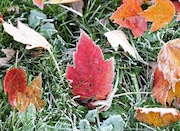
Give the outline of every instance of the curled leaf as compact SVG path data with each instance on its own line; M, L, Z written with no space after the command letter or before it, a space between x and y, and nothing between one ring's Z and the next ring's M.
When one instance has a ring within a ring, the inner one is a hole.
M26 49L30 49L40 47L45 49L49 51L52 46L50 44L44 37L34 30L24 24L18 20L17 25L18 25L17 28L13 26L13 25L6 22L4 22L2 23L5 30L9 35L13 36L14 40L24 44L26 44Z
M174 99L176 100L174 104L176 105L176 106L180 104L178 100L180 97L179 90L180 92L180 80L179 82L180 74L180 39L175 39L168 42L163 46L158 55L158 67L155 72L154 75L154 81L152 93L154 98L156 98L157 101L164 105L167 103L171 106Z
M136 56L134 48L132 47L128 41L128 38L123 31L119 30L115 30L107 32L104 34L106 36L109 42L116 52L118 50L118 46L121 45L124 50L126 51L135 58L136 58Z

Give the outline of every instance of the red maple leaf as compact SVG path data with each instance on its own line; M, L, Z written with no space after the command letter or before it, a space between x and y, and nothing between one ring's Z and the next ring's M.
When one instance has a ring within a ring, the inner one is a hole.
M0 15L0 23L4 22L3 21L3 17L1 13Z
M44 3L43 0L33 0L33 3L37 6L38 6L42 11L44 7Z
M173 1L173 3L177 12L177 20L180 21L180 2L176 0L177 1Z
M76 96L80 95L80 100L85 101L88 103L88 99L93 101L106 99L107 95L111 92L112 87L112 83L114 75L114 61L113 59L109 59L105 61L104 60L103 55L101 51L99 46L95 45L95 44L89 36L83 31L82 32L81 30L80 39L77 45L77 50L74 55L74 66L68 65L66 71L66 78L70 81L72 81L71 85L72 87L72 94Z
M26 76L26 74L24 70L19 68L13 68L7 71L5 76L4 79L4 90L5 94L7 91L8 95L8 99L12 107L16 107L16 101L18 96L18 92L24 93L23 92L25 91L27 83Z
M147 23L143 17L138 14L143 11L139 2L139 0L123 0L123 4L114 12L110 18L111 20L115 20L113 21L123 27L131 29L132 32L135 37L139 37L142 36L147 29Z

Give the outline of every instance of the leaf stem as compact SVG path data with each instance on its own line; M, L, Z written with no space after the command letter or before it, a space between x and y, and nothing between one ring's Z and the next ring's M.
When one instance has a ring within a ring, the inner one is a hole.
M13 109L12 119L11 126L12 128L14 125L15 113L15 109Z
M61 70L60 69L57 62L55 57L51 50L52 49L48 49L49 52L51 57L52 57L53 60L55 64L55 66L57 70L60 77L61 79L62 77ZM63 84L65 87L64 81Z
M138 94L136 93L143 94L152 94L152 92L128 92L126 93L125 93L114 95L114 97L119 97L127 95Z
M16 68L17 68L18 58L19 51L17 51L16 54L15 67Z

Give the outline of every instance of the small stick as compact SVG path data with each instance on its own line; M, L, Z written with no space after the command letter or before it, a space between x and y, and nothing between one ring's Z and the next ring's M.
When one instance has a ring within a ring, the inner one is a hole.
M19 51L17 51L16 54L15 67L16 69L17 67L18 61L18 57Z

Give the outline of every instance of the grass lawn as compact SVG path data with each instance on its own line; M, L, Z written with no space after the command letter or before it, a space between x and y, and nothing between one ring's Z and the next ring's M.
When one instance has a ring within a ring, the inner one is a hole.
M83 131L96 130L98 131L102 129L103 122L113 115L118 116L119 114L124 122L124 130L170 130L180 130L180 123L178 122L163 128L154 127L140 122L135 118L135 109L138 107L164 107L154 99L151 94L153 79L152 75L150 73L151 68L148 63L157 61L157 56L163 44L170 40L180 37L180 31L179 24L174 18L172 22L164 28L150 34L146 31L142 37L138 38L134 38L134 37L129 29L121 28L129 38L130 43L134 46L142 59L141 61L136 60L123 50L120 46L117 52L108 44L104 33L107 32L106 28L113 30L117 29L119 27L108 19L120 4L120 0L112 0L108 1L100 0L85 0L82 17L74 15L72 12L59 5L46 5L43 11L34 6L31 0L4 0L0 2L0 13L2 14L5 21L11 21L13 25L16 25L17 18L38 32L42 33L53 46L52 51L55 56L62 74L60 78L54 64L53 60L47 51L40 49L26 50L24 45L13 40L13 38L5 32L3 30L2 24L0 24L0 49L9 48L19 52L18 59L18 67L26 70L28 82L32 81L39 73L42 73L43 85L43 90L42 97L45 101L45 107L36 112L32 104L25 113L21 113L12 109L9 103L7 94L4 94L3 81L6 71L15 66L15 55L8 64L0 68L0 130L4 131L7 130L19 131L20 130L25 131L29 130L64 131L79 130ZM115 73L113 85L118 81L118 90L114 98L110 109L98 114L96 109L88 113L89 109L84 106L77 103L72 100L71 88L65 76L67 64L73 64L73 53L76 49L76 44L80 34L80 29L84 30L103 51L105 59L112 57L115 59ZM110 121L115 123L113 131L118 131L121 125L116 125L116 119ZM0 58L6 56L1 51ZM20 11L14 10L17 6ZM149 30L151 25L149 22L148 28ZM100 24L104 23L105 28ZM112 128L106 128L108 131Z

